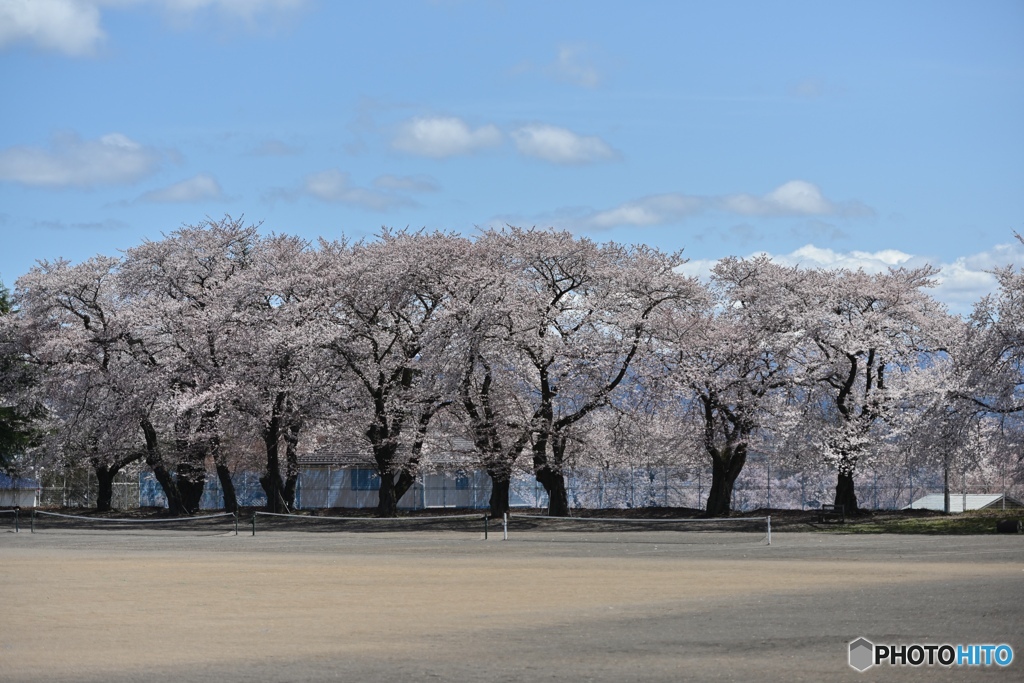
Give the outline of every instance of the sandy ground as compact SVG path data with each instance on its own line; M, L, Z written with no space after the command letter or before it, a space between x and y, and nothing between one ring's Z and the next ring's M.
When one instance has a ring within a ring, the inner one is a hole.
M837 534L775 533L772 546L753 543L696 544L503 541L471 534L373 534L280 532L218 536L78 532L0 533L0 602L4 615L0 638L0 681L14 683L42 681L643 681L1024 680L1024 537L856 536ZM1009 668L875 668L861 675L847 666L847 643L861 635L877 643L1009 643L1017 656Z

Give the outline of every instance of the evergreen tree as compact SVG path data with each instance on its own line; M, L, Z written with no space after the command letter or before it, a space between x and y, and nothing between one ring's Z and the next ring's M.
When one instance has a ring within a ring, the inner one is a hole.
M7 471L13 469L15 458L33 443L35 435L32 422L38 415L38 408L27 406L22 398L24 390L29 386L31 379L30 369L17 352L10 324L10 317L14 312L9 295L9 291L0 281L0 470Z

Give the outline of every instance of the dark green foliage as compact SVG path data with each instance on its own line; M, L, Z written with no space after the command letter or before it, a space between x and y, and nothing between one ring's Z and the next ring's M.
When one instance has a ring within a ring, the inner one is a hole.
M0 326L0 470L9 471L14 464L14 458L33 445L37 438L34 422L42 414L38 406L25 405L20 399L24 390L32 384L32 368L19 356L11 338L5 333L4 328ZM0 317L5 317L14 313L7 288L0 282Z

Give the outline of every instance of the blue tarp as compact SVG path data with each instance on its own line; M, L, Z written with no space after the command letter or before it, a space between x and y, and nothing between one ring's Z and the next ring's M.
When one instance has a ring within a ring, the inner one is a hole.
M253 473L240 473L232 475L232 481L235 487L238 504L245 507L260 507L266 505L266 496L258 480L258 476ZM140 504L144 507L167 507L167 501L162 488L153 473L146 471L139 474L140 494ZM201 509L214 510L223 508L223 495L219 480L215 475L208 473L200 505Z
M39 482L33 479L16 477L12 477L6 474L0 473L0 489L36 489L40 488Z

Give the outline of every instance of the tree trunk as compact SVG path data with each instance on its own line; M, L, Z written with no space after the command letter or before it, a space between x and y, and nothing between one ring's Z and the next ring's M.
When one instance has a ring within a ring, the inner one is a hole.
M488 473L491 479L491 491L489 503L490 516L496 518L501 517L510 510L510 478L508 472L496 471L490 470Z
M144 417L140 422L144 434L146 445L146 462L153 472L165 495L170 513L174 515L182 515L187 513L183 504L178 487L163 461L156 431L148 417Z
M302 423L292 423L285 432L286 452L286 474L283 492L283 498L290 509L294 509L299 470L297 450L299 435L302 428Z
M152 463L147 460L147 463L151 468L166 497L168 505L169 512L174 515L183 515L187 513L183 503L175 480L162 462Z
M183 508L188 515L200 510L202 496L205 488L206 472L206 447L196 443L198 438L201 442L205 437L201 435L194 435L192 431L194 411L188 410L177 416L175 423L175 447L179 459L176 468L176 480Z
M838 476L834 502L836 506L842 505L846 515L850 515L857 514L859 510L855 491L853 473L847 473L840 471Z
M282 514L288 513L288 508L279 474L267 471L258 479L265 493L267 502L265 508L267 512Z
M706 507L705 517L712 517L728 516L731 511L731 499L735 482L745 463L746 457L746 447L738 446L724 448L716 454L712 453L712 480Z
M561 456L564 451L564 438L559 445L557 437L552 439L552 457L549 461L547 450L548 434L540 433L533 446L535 475L536 480L543 485L549 498L548 515L556 517L569 517L569 508L567 490L561 468Z
M947 460L943 465L943 479L944 487L943 485L944 501L944 512L949 515L951 511L951 497L949 483L949 466Z
M288 504L284 497L284 487L281 476L279 451L281 436L282 417L286 396L285 392L280 392L276 398L271 417L265 425L262 432L266 453L266 468L259 480L266 496L266 511L279 514L288 513Z
M539 470L536 475L537 480L543 485L549 497L548 515L554 517L568 517L570 513L568 501L567 489L563 475L559 472L555 472L545 466L545 469Z
M223 462L216 462L216 470L220 484L222 489L224 508L226 512L233 513L238 512L237 494L233 482L230 470Z
M279 475L267 471L258 479L265 493L267 502L265 508L267 512L276 513L286 513L286 502L284 499Z
M415 483L417 470L428 426L434 414L447 403L442 403L425 410L419 416L416 434L407 461L398 466L398 472L394 471L398 449L395 438L401 430L401 421L392 421L392 438L385 441L381 437L388 433L379 426L383 421L376 422L366 433L374 445L374 456L381 482L380 486L377 513L380 517L397 517L399 501Z
M203 411L201 425L201 446L199 450L204 461L207 456L211 456L214 463L219 482L221 486L223 505L226 512L233 513L238 512L237 494L231 476L231 472L222 453L217 422L219 414L219 409Z
M201 501L205 487L206 470L202 463L196 462L193 454L186 451L186 457L176 468L176 480L184 511L188 514L192 514L200 509Z
M390 472L382 472L380 475L380 485L378 493L378 505L376 511L377 517L397 517L398 511L397 505L399 498L396 491L394 475Z
M403 467L399 474L395 484L395 496L396 504L401 501L402 497L412 488L416 481L416 477L407 469Z
M94 468L97 478L98 484L98 490L96 508L98 512L107 512L112 510L113 482L121 467L104 465L96 465Z

